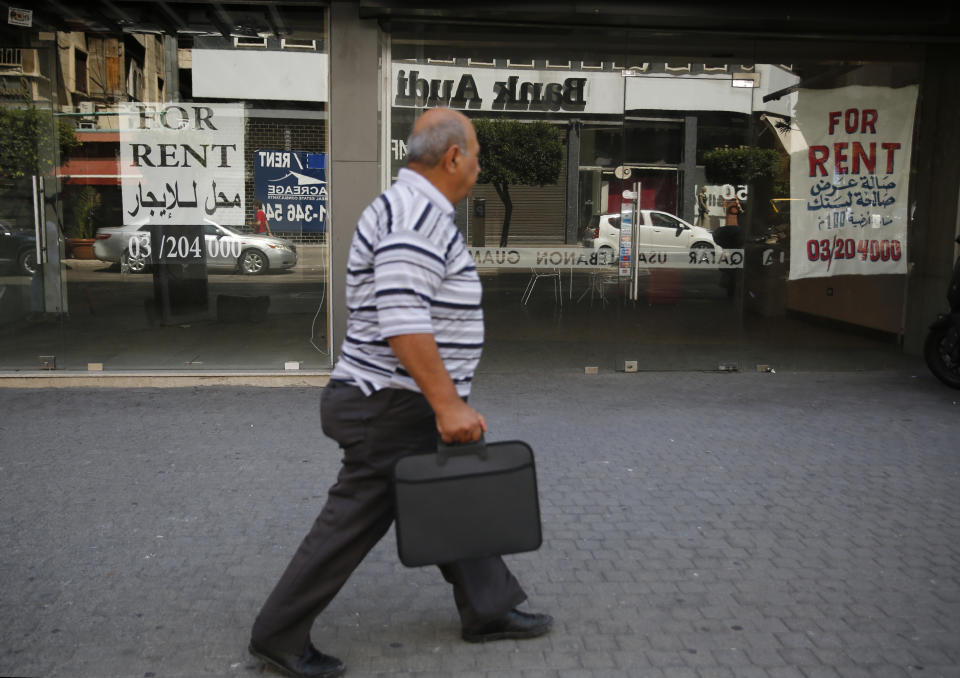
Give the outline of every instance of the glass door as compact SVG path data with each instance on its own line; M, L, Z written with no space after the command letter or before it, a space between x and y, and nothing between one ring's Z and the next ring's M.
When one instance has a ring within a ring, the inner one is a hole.
M619 295L611 314L619 336L611 355L614 369L628 371L659 370L739 370L742 329L742 243L739 235L741 212L723 212L724 199L739 197L741 206L748 204L748 189L741 185L727 185L707 178L701 149L704 143L739 147L748 143L752 105L751 91L732 87L732 72L744 66L727 64L714 66L660 58L631 62L619 72L623 80L623 118L616 163L602 174L604 200L599 238L612 231L620 246L618 252ZM618 229L605 228L604 223L618 224Z
M0 370L145 371L185 372L327 370L330 364L328 321L328 101L326 13L312 9L289 14L294 31L241 40L203 31L203 20L187 35L123 32L4 33L5 38L31 47L0 49L0 352ZM283 75L308 72L293 89Z
M58 121L53 111L50 83L56 81L51 67L56 54L51 41L40 47L3 47L0 68L0 256L0 370L24 371L56 368L58 356L63 356L62 320L67 311L66 303L64 265L67 244L62 231L60 192L57 170L62 158L77 146L71 128Z
M488 32L480 27L398 24L391 31L389 158L393 178L405 162L405 139L417 114L433 106L450 106L472 118L481 142L481 174L470 198L457 208L457 218L483 282L486 341L482 370L529 368L613 371L678 370L702 371L858 368L891 365L903 311L909 162L918 75L915 64L845 64L782 60L755 63L746 47L723 58L704 54L680 58L661 43L652 53L639 52L645 41L629 29L587 32L562 42L549 29Z

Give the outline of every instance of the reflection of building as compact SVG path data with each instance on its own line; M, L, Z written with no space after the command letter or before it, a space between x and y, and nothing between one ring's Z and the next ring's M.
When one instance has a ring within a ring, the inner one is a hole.
M40 54L37 49L16 47L4 45L0 49L0 100L9 101L26 101L49 100L51 88L49 78L43 75L40 62Z
M170 42L157 35L143 34L114 37L73 31L56 33L57 65L57 87L49 96L57 117L74 125L81 145L58 173L62 181L65 218L70 222L74 203L91 187L99 197L96 226L123 223L120 195L119 136L119 103L142 101L164 101L168 95L165 47Z
M516 336L536 337L538 357L554 345L575 345L576 355L600 355L608 366L623 357L641 358L641 369L673 364L710 370L730 357L749 368L753 348L782 350L803 357L810 344L836 348L853 367L870 361L876 347L863 343L844 354L842 345L863 328L880 331L888 346L916 350L941 298L950 265L960 159L946 152L959 136L952 74L956 71L957 18L947 10L910 8L865 19L858 7L772 6L757 8L625 3L543 6L491 2L465 8L452 3L427 11L401 2L222 2L95 0L64 9L63 3L39 2L33 28L3 28L0 92L8 104L28 99L51 103L60 117L81 127L85 146L64 170L66 185L110 190L121 102L241 103L246 116L244 205L252 203L252 152L299 150L328 155L332 226L313 273L334 289L343 276L353 223L401 165L409 126L420 109L441 104L464 109L469 116L548 121L562 131L565 141L562 180L543 188L511 187L515 208L510 240L516 244L548 245L559 253L579 247L582 228L594 214L616 210L623 190L637 191L643 207L658 207L694 222L697 190L706 185L711 229L724 223L723 199L736 194L744 204L745 267L717 280L716 272L654 272L646 297L676 312L652 317L638 305L594 318L568 298L556 326L539 324L516 304L529 279L529 266L492 272L490 341ZM910 171L909 274L845 276L789 282L791 222L780 210L766 223L765 206L791 204L793 213L804 210L803 197L749 181L706 181L706 152L724 145L802 154L808 142L792 114L796 97L821 90L832 111L871 107L854 88L919 89L916 126L905 133L915 151ZM313 279L279 304L330 329L321 363L339 346L345 313L340 294L319 295ZM478 186L474 196L486 198L486 241L496 242L502 207L492 187ZM604 289L596 274L570 270L563 278L566 293L590 277L611 301L616 285ZM843 341L818 333L809 319L836 322ZM251 368L278 364L277 353L267 351L251 359ZM615 338L604 345L602 335L581 343L583 325ZM457 211L466 230L473 211L462 204ZM162 350L150 358L157 364L170 357Z
M67 201L83 186L96 186L102 201L97 215L104 226L124 223L120 197L121 182L119 116L127 114L121 105L125 102L165 102L191 98L196 101L251 100L246 112L245 145L252 152L246 153L245 223L253 223L253 151L257 149L304 150L324 147L326 134L325 115L305 102L326 100L327 94L322 78L318 85L291 90L283 80L275 77L278 67L270 58L279 58L286 72L326 72L326 59L322 40L227 39L209 36L195 38L193 48L177 48L174 40L150 34L135 34L114 38L76 32L57 34L59 76L54 105L60 116L75 123L82 146L60 170ZM323 232L304 233L279 222L274 230L300 242L322 241ZM283 98L304 102L277 106L274 102ZM233 77L225 77L224 68L237 69Z
M106 37L80 32L57 32L59 79L55 102L62 113L72 111L80 114L78 128L116 128L115 119L97 116L100 111L111 112L114 104L124 101L167 101L164 39L155 35L127 35L122 38Z
M393 148L399 148L416 111L425 107L443 105L463 110L473 117L510 117L523 120L544 119L563 128L566 140L565 170L556 185L538 188L515 187L516 227L510 237L517 243L575 243L587 215L618 212L623 190L638 191L642 208L665 210L693 223L696 209L695 187L705 185L702 152L715 147L749 144L751 123L761 115L788 116L795 94L763 103L764 95L794 86L799 80L790 65L648 62L626 68L615 61L583 61L535 59L520 63L506 58L394 59L392 68ZM486 235L491 243L500 236L489 224L496 224L503 211L491 187L479 185L474 194L486 199L490 215ZM393 153L393 174L403 163L402 153Z

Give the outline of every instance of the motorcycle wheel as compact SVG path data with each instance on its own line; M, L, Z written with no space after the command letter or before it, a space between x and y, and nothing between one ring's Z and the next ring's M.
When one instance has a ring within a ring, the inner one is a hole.
M955 327L931 329L924 343L924 358L930 370L943 383L953 388L960 389L960 332Z

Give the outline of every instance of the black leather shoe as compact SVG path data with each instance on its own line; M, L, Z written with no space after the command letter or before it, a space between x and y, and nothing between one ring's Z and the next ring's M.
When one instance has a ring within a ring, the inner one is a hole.
M256 646L252 641L249 646L249 652L255 657L261 660L271 667L288 676L295 678L334 678L344 673L345 667L342 661L334 657L321 653L311 644L305 654L300 656L294 654L269 652Z
M546 634L552 627L553 619L550 615L526 613L515 609L509 612L501 618L472 629L463 629L462 638L468 642L483 642L507 639L525 639L532 638Z

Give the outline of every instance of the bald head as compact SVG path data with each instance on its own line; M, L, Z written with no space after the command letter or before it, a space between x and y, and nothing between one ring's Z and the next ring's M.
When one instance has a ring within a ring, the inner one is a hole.
M436 166L441 160L448 148L456 146L465 151L467 147L468 131L472 126L470 120L461 113L445 108L434 108L428 110L417 119L407 142L407 161L427 168Z
M408 167L426 178L454 204L468 195L480 173L479 157L480 149L474 128L468 117L459 112L444 108L434 108L423 113L416 121L407 143L407 153Z

